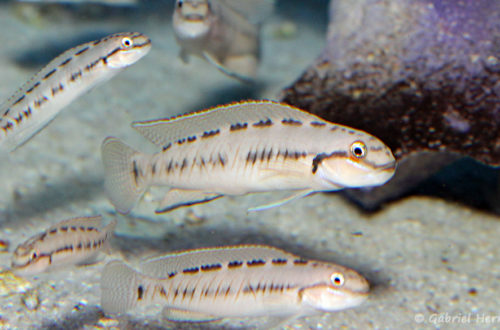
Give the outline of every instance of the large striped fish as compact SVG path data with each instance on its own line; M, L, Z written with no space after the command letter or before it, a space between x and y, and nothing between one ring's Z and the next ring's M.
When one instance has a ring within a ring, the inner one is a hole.
M280 204L291 199L319 191L333 191L348 187L359 187L381 185L391 178L395 170L395 160L389 148L376 138L367 133L344 126L331 123L309 113L287 105L269 101L249 101L212 108L208 110L169 119L134 123L133 127L154 143L162 147L162 151L151 156L134 150L115 138L107 138L102 144L102 155L105 171L105 187L111 201L119 212L128 213L147 188L152 185L164 185L170 188L156 212L165 212L183 206L205 202L227 195L239 195L248 193L281 190L294 190L293 195L276 203L257 208L261 209Z
M166 316L172 321L210 321L228 317L264 316L299 317L341 310L357 306L367 299L370 284L354 270L335 264L304 259L287 252L272 247L261 245L241 245L184 251L154 258L142 264L140 273L120 261L113 261L107 264L103 271L101 279L101 305L106 313L122 313L141 305L159 304L165 307Z
M127 32L111 35L101 39L80 45L69 50L54 59L0 106L0 149L11 151L24 143L51 122L62 109L82 94L99 84L111 78L126 67L134 63L147 54L151 46L150 39L140 33Z

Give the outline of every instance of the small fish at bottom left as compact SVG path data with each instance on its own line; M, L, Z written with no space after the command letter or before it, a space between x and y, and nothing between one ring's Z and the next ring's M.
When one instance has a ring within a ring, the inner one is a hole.
M45 231L34 236L18 246L13 253L12 260L12 270L19 275L33 275L65 266L89 264L95 262L100 252L109 249L109 238L111 237L116 225L116 219L103 227L101 215L92 217L81 217L64 220L52 226Z

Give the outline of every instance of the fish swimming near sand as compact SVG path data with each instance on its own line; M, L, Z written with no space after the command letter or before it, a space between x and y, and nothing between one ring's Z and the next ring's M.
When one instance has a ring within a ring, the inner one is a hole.
M151 47L151 43L148 37L140 33L127 32L114 34L98 40L86 43L68 50L53 60L32 78L4 103L0 107L0 149L11 151L23 144L52 121L62 109L78 97L97 85L111 78L126 67L134 63L147 54Z
M108 248L108 241L112 234L116 225L116 219L103 228L102 226L102 216L94 217L82 217L65 220L51 227L44 232L34 236L18 246L13 253L12 262L12 268L17 274L26 275L32 275L58 268L71 265L89 264L94 262L100 251L104 250Z
M383 184L393 176L395 169L395 160L389 148L378 139L364 132L329 122L294 107L270 101L247 101L217 107L202 111L162 120L136 122L131 125L152 142L161 147L162 151L153 155L148 155L135 150L113 137L108 137L102 144L102 156L105 172L105 186L108 196L119 213L128 213L149 186L154 185L166 186L170 188L156 212L166 212L176 208L206 202L227 195L240 195L248 193L282 190L293 190L292 196L278 202L252 209L257 210L279 205L287 201L319 191L333 191L348 187L363 187Z
M243 81L249 81L255 78L260 58L260 40L259 33L261 22L271 14L274 8L274 0L176 0L173 18L173 25L176 39L181 48L181 57L186 63L190 54L202 57L212 64L225 74Z
M151 259L143 263L139 273L121 261L112 261L105 266L101 278L101 306L106 313L122 313L139 306L158 304L163 306L167 318L173 321L212 321L229 317L275 316L281 317L294 318L341 310L357 306L367 299L369 292L369 284L362 276L353 270L336 264L304 259L288 252L264 245L239 245L182 251Z

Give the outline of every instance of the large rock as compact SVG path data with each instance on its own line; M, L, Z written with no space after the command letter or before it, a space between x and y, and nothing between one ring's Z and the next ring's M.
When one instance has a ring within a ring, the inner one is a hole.
M361 0L332 0L330 4L330 20L326 47L318 58L294 84L283 91L283 100L332 121L365 130L377 136L389 145L402 165L416 161L411 167L418 168L419 153L440 152L437 156L443 164L450 163L442 160L443 152L471 157L487 165L500 166L500 1L492 0L401 0L397 1ZM415 155L410 161L408 155Z

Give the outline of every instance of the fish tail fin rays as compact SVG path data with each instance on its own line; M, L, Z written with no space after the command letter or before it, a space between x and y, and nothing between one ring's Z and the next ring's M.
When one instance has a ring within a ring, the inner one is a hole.
M208 202L214 200L223 196L223 195L216 193L209 193L201 191L191 190L171 189L166 194L157 210L154 212L159 213L163 213L168 212L180 207L193 205Z
M117 139L112 137L107 137L104 141L101 148L102 157L105 173L105 182L104 186L108 196L118 212L124 214L129 213L132 208L144 192L147 186L143 180L138 180L138 173L137 164L131 159L138 152Z
M103 230L105 233L106 231L106 237L103 248L103 252L107 253L105 254L110 254L112 250L111 247L111 245L109 239L110 238L114 235L114 232L117 224L117 220L115 219L113 219Z
M254 212L261 211L280 206L291 201L304 197L314 192L314 190L312 189L303 189L305 190L300 190L290 195L283 199L270 203L263 205L261 205L247 209L247 212Z
M116 314L125 312L131 309L137 305L137 301L142 298L144 287L139 284L135 285L138 281L138 273L121 261L115 260L108 263L103 269L101 277L101 306L105 313Z

